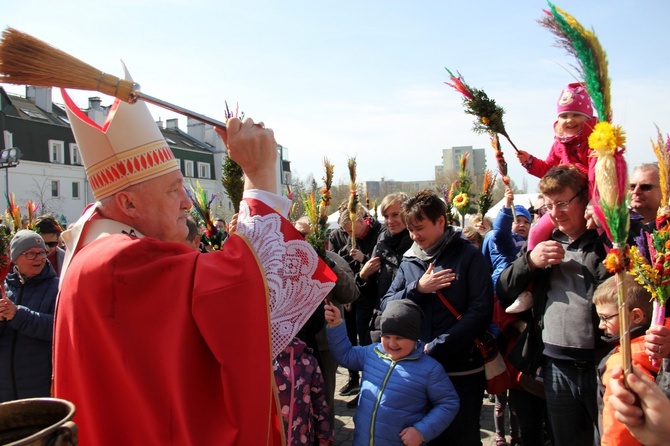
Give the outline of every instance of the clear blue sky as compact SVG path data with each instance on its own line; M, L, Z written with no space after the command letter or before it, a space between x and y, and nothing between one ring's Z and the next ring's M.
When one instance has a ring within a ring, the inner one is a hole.
M471 133L472 117L463 112L460 95L442 83L449 79L443 67L459 70L470 85L484 90L506 109L505 124L516 146L545 158L552 142L556 100L562 88L574 78L573 59L554 45L554 36L536 23L547 3L539 0L425 1L370 0L360 1L153 0L79 1L24 0L3 5L3 24L30 33L102 70L120 76L122 59L147 94L222 120L225 101L238 102L246 114L274 129L278 142L288 148L294 175L322 177L321 159L327 155L335 165L335 182L347 182L346 157L357 156L359 180L395 179L404 181L432 179L443 149L462 145L489 148L487 136ZM670 65L668 61L670 2L663 0L563 1L556 3L588 27L593 27L609 57L615 124L622 124L628 135L628 164L655 160L649 140L655 136L654 122L665 132L670 132ZM503 145L513 180L520 185L526 176L531 193L538 182L523 172L508 143ZM71 91L79 106L87 107L87 98L99 93ZM169 119L177 116L157 108L151 108L156 118ZM492 149L488 153L488 168L496 169ZM9 91L23 94L23 87L5 86ZM179 125L185 130L186 119L182 118Z

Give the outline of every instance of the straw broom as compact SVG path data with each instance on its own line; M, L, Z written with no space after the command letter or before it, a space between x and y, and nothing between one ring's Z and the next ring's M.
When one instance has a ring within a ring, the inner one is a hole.
M141 92L139 84L105 73L66 53L30 35L9 27L4 30L0 39L0 82L14 84L64 88L95 91L114 97L125 102L132 103L141 100L220 128L226 128L225 123L153 97Z

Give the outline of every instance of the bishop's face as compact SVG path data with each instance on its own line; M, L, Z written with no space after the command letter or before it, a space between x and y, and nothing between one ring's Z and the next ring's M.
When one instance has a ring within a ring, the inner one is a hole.
M186 212L191 208L192 204L183 187L184 180L180 171L176 170L140 184L133 188L132 192L138 212L133 226L145 235L164 241L184 242L188 234L188 228L186 224Z

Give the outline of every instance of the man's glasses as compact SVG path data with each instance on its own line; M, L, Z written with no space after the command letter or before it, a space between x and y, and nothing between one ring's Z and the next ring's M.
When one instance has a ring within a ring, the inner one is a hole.
M619 315L620 314L617 313L607 316L598 315L600 321L606 324L608 324L610 320Z
M642 183L631 183L629 187L631 192L635 190L638 186L640 190L644 192L648 192L652 190L653 188L658 187L660 187L658 185Z
M59 244L59 242L57 241L53 241L51 242L45 242L45 245L50 248L54 248L58 246Z
M573 197L566 201L561 201L553 203L549 203L545 204L546 209L549 213L555 208L559 212L563 212L567 211L572 201L586 190L582 189L573 196Z
M47 257L47 255L46 251L42 251L38 252L27 252L21 253L29 260L34 260L38 258L42 259Z

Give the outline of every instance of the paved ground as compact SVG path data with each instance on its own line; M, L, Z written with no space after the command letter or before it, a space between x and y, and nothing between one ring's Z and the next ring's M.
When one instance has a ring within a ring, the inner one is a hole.
M335 445L340 446L350 446L352 443L354 426L353 421L354 409L348 409L345 403L353 398L349 396L343 397L338 394L336 390L335 397ZM482 446L495 446L495 433L493 415L494 405L485 398L480 419L481 429ZM347 371L339 367L336 378L337 380L336 389L338 389L345 385L348 377Z

